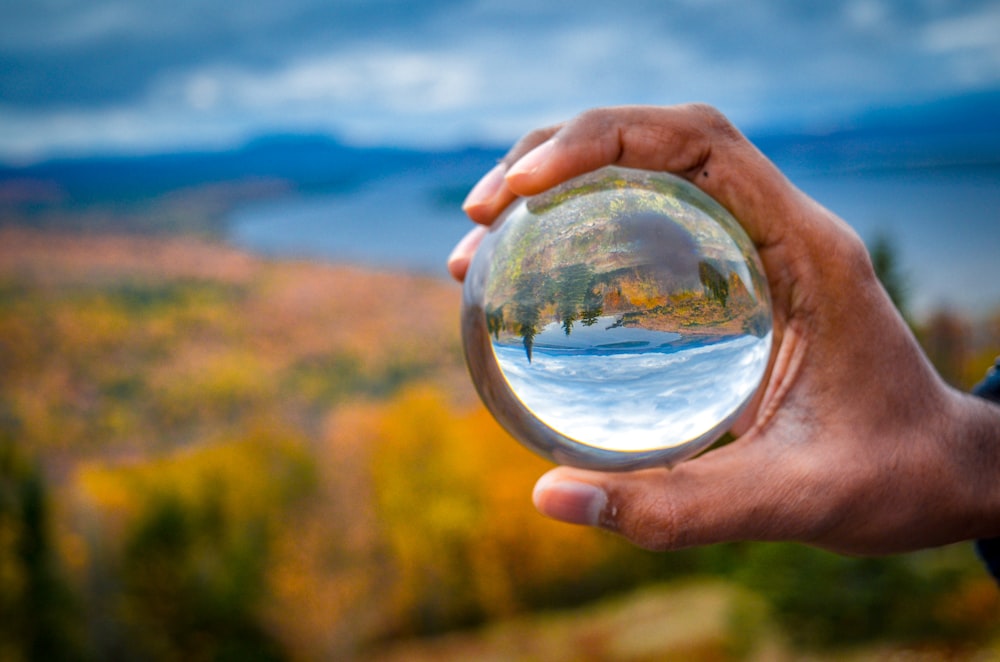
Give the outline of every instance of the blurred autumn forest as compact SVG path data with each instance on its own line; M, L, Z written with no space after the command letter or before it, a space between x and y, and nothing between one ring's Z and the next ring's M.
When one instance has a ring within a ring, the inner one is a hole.
M733 659L858 659L898 652L965 659L1000 650L1000 594L966 545L882 559L848 559L797 545L731 544L661 555L638 550L609 535L543 520L530 506L530 487L547 465L507 437L478 403L462 362L457 326L458 287L430 277L255 256L201 234L41 229L11 223L0 229L0 660ZM1000 312L973 321L942 311L912 325L944 378L965 390L982 376L1000 346ZM871 250L887 287L905 309L905 287L895 266L891 242L879 240Z

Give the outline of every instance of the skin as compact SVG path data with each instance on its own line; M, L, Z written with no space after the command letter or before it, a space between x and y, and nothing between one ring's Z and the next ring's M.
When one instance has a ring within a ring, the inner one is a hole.
M462 209L479 225L458 244L449 259L449 271L460 282L487 228L516 197L536 194L577 175L611 164L670 172L688 179L729 209L739 219L758 248L769 279L775 314L774 347L764 385L733 431L738 440L673 468L611 474L558 466L540 478L532 496L540 513L564 522L603 527L649 549L666 550L733 540L794 540L847 554L888 554L1000 534L1000 408L949 388L937 375L876 278L864 244L848 225L800 191L716 110L699 104L673 107L623 107L589 110L568 122L528 133L471 191Z

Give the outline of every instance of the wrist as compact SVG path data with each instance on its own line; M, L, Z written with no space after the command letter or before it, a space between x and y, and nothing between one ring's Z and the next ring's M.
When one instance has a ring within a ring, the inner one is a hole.
M953 427L949 432L958 451L955 458L958 475L956 488L963 493L966 511L959 521L963 521L969 530L964 539L1000 537L1000 406L976 396L955 392L956 413L947 419L953 423Z

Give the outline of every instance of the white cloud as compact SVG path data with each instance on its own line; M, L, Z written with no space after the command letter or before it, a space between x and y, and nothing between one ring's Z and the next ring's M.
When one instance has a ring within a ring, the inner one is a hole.
M996 4L979 9L975 12L934 22L927 26L924 33L924 43L932 51L945 53L954 51L983 50L1000 53L1000 5Z
M845 13L849 23L858 28L864 30L876 28L884 24L887 13L887 8L882 3L877 0L855 0L845 5Z
M470 61L449 53L363 49L344 53L327 54L294 61L270 71L221 67L210 67L167 79L154 86L150 96L158 103L170 104L182 100L189 106L202 110L215 107L241 108L265 113L303 104L326 104L330 107L364 105L406 113L440 112L466 107L477 95L477 73Z
M0 107L0 151L5 161L29 163L51 155L70 155L105 151L141 153L157 150L169 151L185 147L222 148L253 135L254 127L251 123L221 116L196 119L172 109L153 110L147 107L123 107L111 109L78 109L31 113Z
M263 31L283 3L267 3L263 14L228 14L209 2L207 22L220 21L221 28L200 30L193 3L155 26L162 29L146 50L138 50L134 71L106 61L97 45L78 62L80 85L26 85L20 105L12 98L0 103L0 154L93 147L139 149L177 142L217 144L267 130L325 130L364 142L444 143L467 140L508 142L534 127L564 120L589 107L616 104L704 101L718 106L745 129L782 120L837 116L865 103L952 92L1000 80L1000 6L994 3L962 16L938 6L922 13L950 18L901 20L901 4L887 0L854 0L840 8L793 13L782 3L677 3L664 10L662 3L634 1L623 5L488 0L450 5L422 5L418 24L404 35L398 15L389 26L376 7L364 21L361 4L350 17L360 29L328 39L320 27L289 25L279 38ZM109 1L94 3L91 11L79 6L44 32L36 15L17 23L21 32L68 43L107 42L111 35L151 35L149 10ZM93 90L87 87L87 72L99 70ZM59 68L54 81L64 80L71 70ZM200 40L185 40L186 30L196 32ZM230 46L219 35L233 35L237 42ZM291 0L304 18L303 0ZM14 29L0 24L0 37Z
M994 4L971 13L938 21L928 25L923 34L923 45L928 51L948 60L951 64L950 73L958 80L967 85L979 85L994 84L1000 81L1000 5Z

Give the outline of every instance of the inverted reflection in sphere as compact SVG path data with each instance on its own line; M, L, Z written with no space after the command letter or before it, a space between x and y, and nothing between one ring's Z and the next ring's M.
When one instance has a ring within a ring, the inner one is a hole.
M556 462L590 468L618 470L673 464L700 452L724 433L750 400L763 377L770 351L772 322L770 301L762 266L752 243L731 214L695 186L669 174L608 167L577 178L537 196L516 201L493 226L470 263L463 294L462 332L468 366L481 398L497 419L523 444Z

